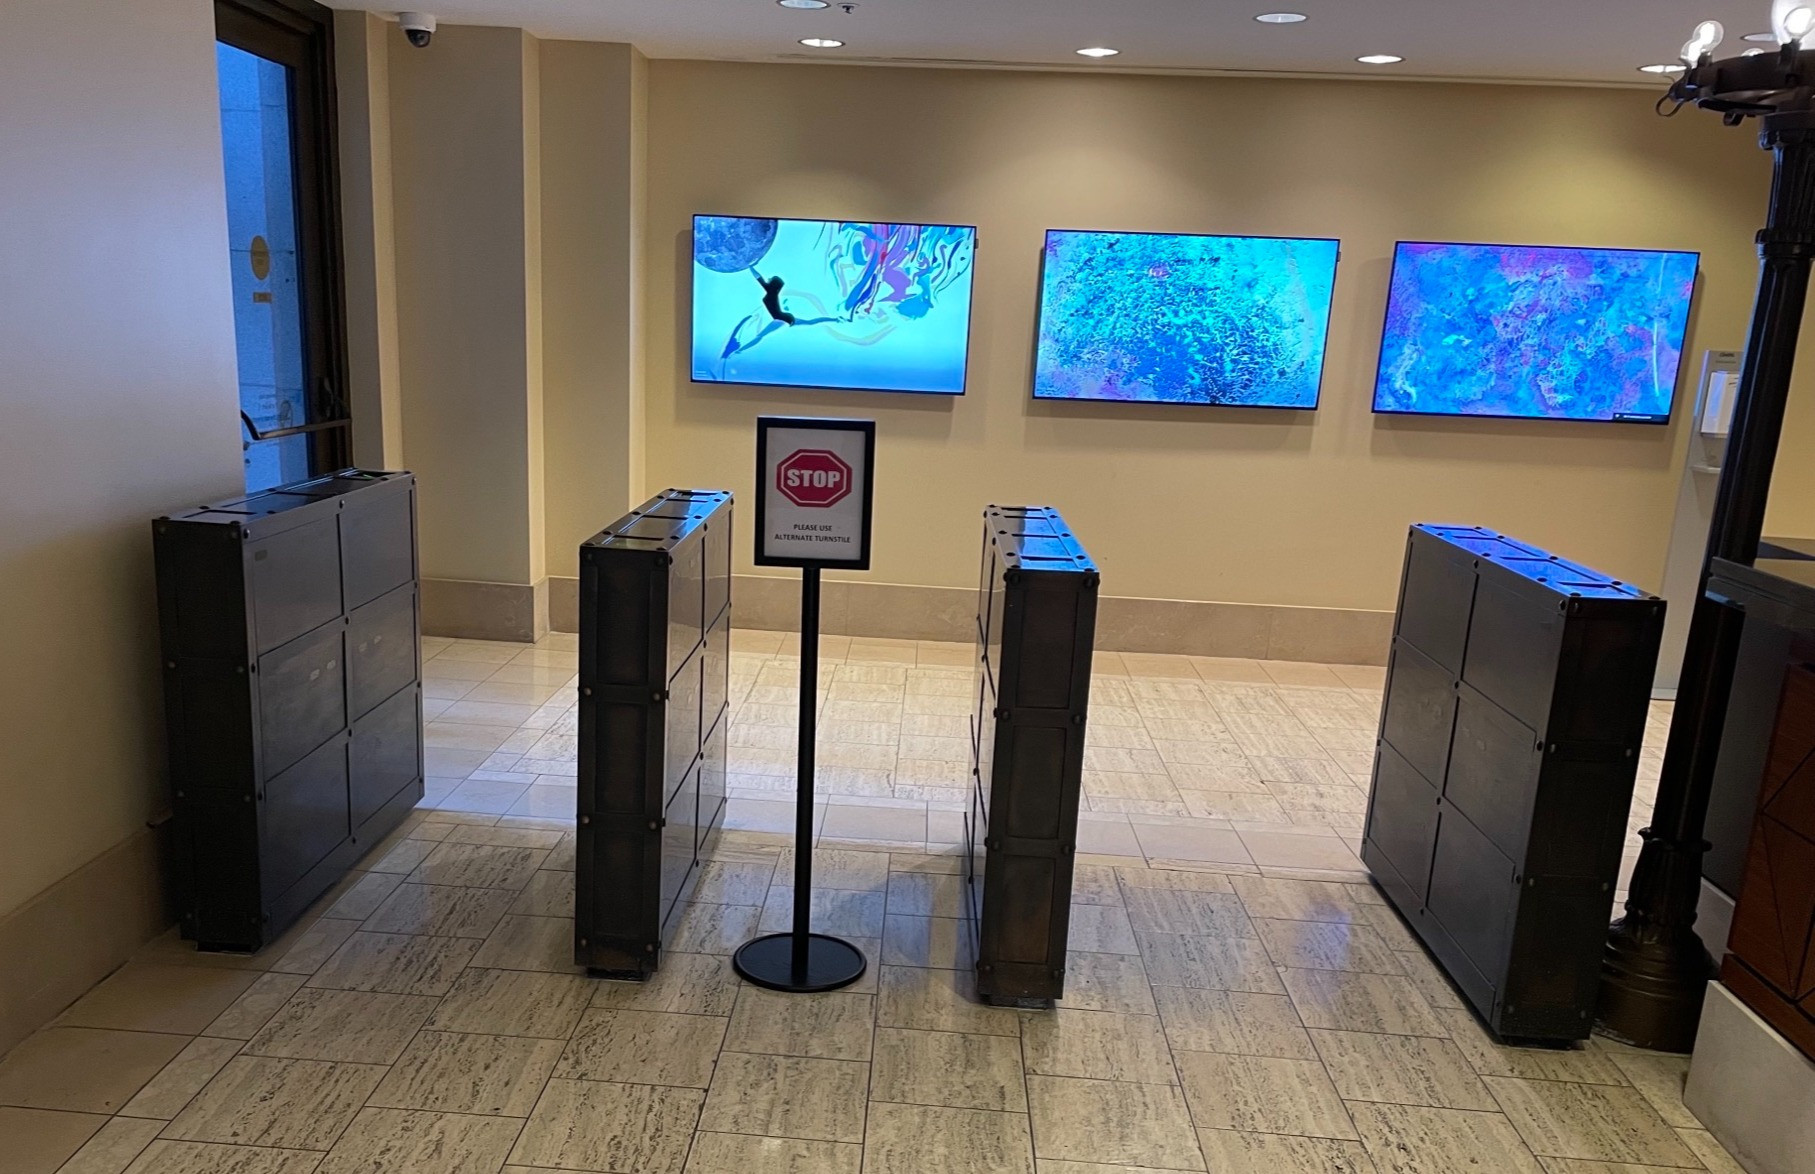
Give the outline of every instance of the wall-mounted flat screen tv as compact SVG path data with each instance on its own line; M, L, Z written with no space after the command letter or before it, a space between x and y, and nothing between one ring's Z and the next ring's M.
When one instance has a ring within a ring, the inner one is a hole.
M1670 416L1698 267L1698 254L1666 251L1403 242L1397 246L1374 401L1375 412L1650 423L1666 423Z
M1034 398L1309 409L1318 404L1339 249L1337 240L1053 230L1046 237L1033 387Z
M971 314L976 232L973 227L696 215L693 228L692 377L695 382L773 385L957 395L964 392Z

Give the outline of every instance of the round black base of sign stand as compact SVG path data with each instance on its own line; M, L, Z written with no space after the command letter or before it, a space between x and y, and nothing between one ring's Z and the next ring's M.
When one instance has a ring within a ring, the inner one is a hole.
M739 948L733 956L733 968L741 978L759 987L789 993L819 993L837 990L855 983L867 970L866 958L856 947L836 937L816 933L808 935L805 973L797 974L793 966L794 934L779 933L753 939Z

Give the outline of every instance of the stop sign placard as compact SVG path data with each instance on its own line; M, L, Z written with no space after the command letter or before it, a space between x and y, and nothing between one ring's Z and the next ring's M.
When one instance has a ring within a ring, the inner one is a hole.
M822 449L807 448L795 451L782 459L776 467L776 488L794 504L807 508L827 508L844 499L852 491L854 480L851 466L835 453Z
M875 434L873 421L799 417L757 417L756 566L868 570L873 512Z

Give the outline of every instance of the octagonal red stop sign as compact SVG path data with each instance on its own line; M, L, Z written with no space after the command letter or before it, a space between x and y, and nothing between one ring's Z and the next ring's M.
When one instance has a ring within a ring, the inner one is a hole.
M777 466L777 489L794 504L808 508L830 507L849 495L853 487L853 474L849 465L835 453L821 449L800 449L782 459Z

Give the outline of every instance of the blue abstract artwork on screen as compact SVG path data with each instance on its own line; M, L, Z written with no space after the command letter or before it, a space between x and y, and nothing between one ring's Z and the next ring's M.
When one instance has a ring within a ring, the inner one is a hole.
M692 374L694 381L949 394L964 392L972 301L975 228L954 226L695 216L693 238Z
M1050 231L1046 240L1034 385L1035 398L1299 408L1317 407L1339 249L1335 240L1255 238L1136 233Z
M1377 412L1663 423L1670 415L1698 267L1697 253L1465 244L1400 243L1396 255L1374 405Z

